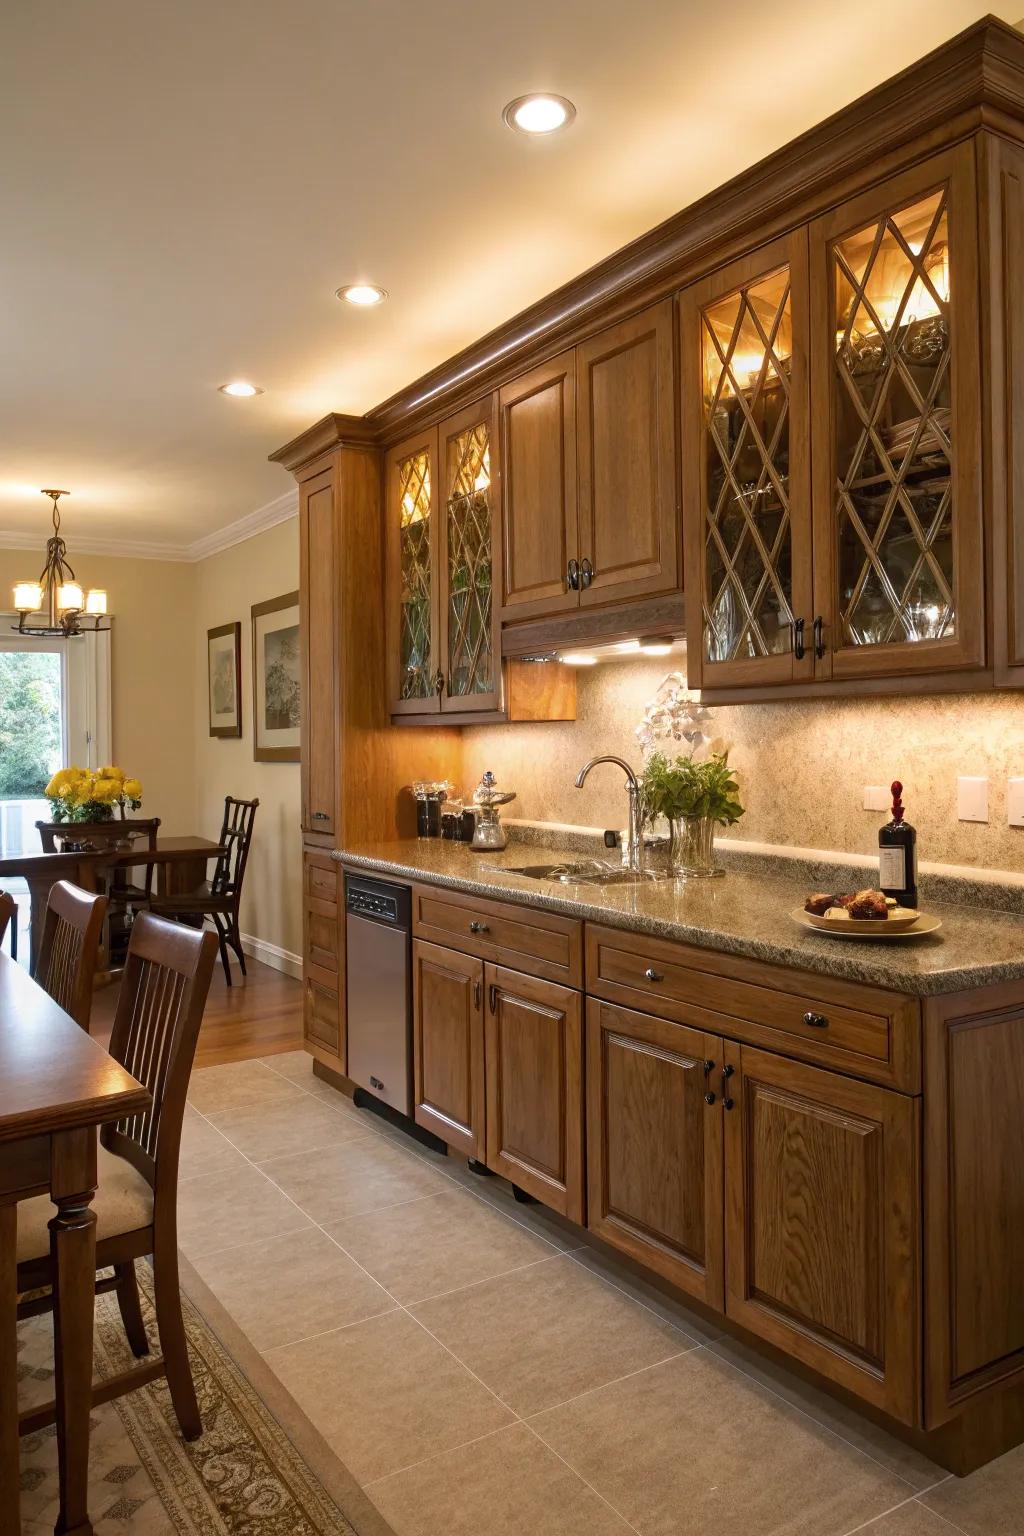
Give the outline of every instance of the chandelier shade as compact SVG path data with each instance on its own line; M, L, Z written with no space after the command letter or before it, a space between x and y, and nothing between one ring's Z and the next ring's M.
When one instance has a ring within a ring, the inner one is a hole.
M52 500L53 533L47 543L45 565L37 581L22 580L15 583L13 593L15 610L19 616L19 623L14 627L18 633L32 636L69 638L83 633L81 617L86 614L94 620L88 632L97 632L110 626L101 626L100 619L107 614L107 593L103 588L84 591L66 557L66 544L60 532L59 498L70 493L62 490L47 489L40 492ZM27 622L30 615L41 613L48 622L33 625Z

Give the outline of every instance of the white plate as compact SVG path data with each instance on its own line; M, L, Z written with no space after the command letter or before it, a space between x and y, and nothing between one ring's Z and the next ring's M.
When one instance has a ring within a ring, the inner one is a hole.
M812 915L801 909L793 909L790 914L792 920L807 931L846 939L894 941L913 938L937 931L942 925L941 919L927 914L921 914L914 925L896 930L882 931L885 920L871 924L872 931L866 932L854 918L844 922L813 922Z

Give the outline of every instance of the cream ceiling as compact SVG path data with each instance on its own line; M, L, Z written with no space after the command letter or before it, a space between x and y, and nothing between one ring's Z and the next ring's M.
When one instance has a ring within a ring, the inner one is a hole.
M362 412L504 319L940 43L981 14L976 0L773 0L375 0L4 0L0 54L0 542L46 532L40 485L69 487L65 529L77 547L119 539L185 547L280 497L291 482L265 455L329 410ZM521 138L501 123L503 104L531 89L551 89L573 99L579 114L571 130L542 142ZM358 278L384 284L392 298L379 310L357 312L333 298L335 287ZM216 386L241 375L266 389L255 401L227 400Z

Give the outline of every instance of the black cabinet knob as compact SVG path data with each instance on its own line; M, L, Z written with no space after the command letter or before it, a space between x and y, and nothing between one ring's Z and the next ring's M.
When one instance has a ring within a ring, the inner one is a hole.
M828 1017L813 1011L806 1011L803 1016L803 1022L810 1027L821 1028L827 1028L829 1024Z

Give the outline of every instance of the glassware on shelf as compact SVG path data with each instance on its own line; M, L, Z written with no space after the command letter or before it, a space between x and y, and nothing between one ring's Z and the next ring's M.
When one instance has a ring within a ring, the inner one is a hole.
M486 421L482 421L448 439L446 471L446 521L448 576L448 696L463 697L493 693L495 686L495 666L492 642L492 547L490 489L491 484L489 429Z
M432 567L430 525L430 463L427 451L420 451L401 461L398 467L398 491L400 588L399 685L401 699L429 698L434 691L435 670L431 647L431 605Z

